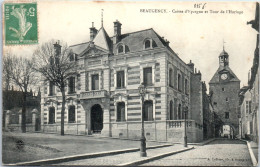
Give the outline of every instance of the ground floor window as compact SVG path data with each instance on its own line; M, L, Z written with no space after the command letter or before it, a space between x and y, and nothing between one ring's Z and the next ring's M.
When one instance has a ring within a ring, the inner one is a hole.
M125 103L123 102L119 102L117 105L117 121L125 121Z
M225 119L229 119L229 112L225 112Z
M68 115L69 115L68 120L69 123L75 123L75 119L76 121L75 116L75 106L73 105L71 106L69 106Z
M49 110L49 124L54 124L55 122L55 108L54 107L50 107Z
M175 118L174 110L174 106L173 101L170 101L170 120L174 120Z
M152 121L153 119L153 101L149 100L147 101L145 101L144 104L144 121Z
M178 106L178 119L182 119L182 114L181 107L182 107L180 103Z

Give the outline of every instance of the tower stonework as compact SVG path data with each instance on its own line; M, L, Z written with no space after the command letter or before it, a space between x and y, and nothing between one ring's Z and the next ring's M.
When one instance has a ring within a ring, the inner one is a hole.
M221 120L222 124L217 126L216 129L216 135L219 135L219 130L223 132L223 128L221 128L225 125L228 125L234 130L232 136L234 136L238 135L239 124L238 113L238 109L237 109L239 102L239 98L238 94L240 87L240 81L230 68L229 65L229 56L227 52L223 49L223 50L219 56L219 67L218 69L212 78L209 83L209 89L212 94L212 100L214 107L214 109L217 115Z

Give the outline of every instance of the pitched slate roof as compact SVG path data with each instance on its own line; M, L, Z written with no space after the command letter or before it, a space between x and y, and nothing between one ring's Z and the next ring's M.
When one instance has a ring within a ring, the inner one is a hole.
M85 42L87 43L83 43L70 46L70 50L71 48L73 52L74 53L78 55L82 53L82 52L88 48L89 44L89 42Z
M113 37L109 37L107 33L103 27L101 27L93 40L94 45L113 53L116 53L116 46L121 43L128 46L130 52L144 51L144 41L147 39L152 39L153 43L153 48L160 47L164 47L168 48L171 52L177 55L168 45L166 41L153 30L152 28L134 32L130 33L123 34L119 36L119 40L117 44L113 44ZM89 48L91 42L85 42L87 43L83 43L70 46L73 52L79 55Z
M142 51L144 46L144 40L147 39L152 39L155 43L157 47L162 47L166 45L166 42L151 28L152 29L147 29L135 32L124 34L121 35L118 43L121 43L128 46L130 51L131 52ZM115 46L114 48L114 53L116 53L115 49L117 48Z
M220 66L213 76L209 83L210 84L215 83L219 83L220 81L219 73L221 73L223 71L228 71L230 74L230 80L228 81L233 82L238 82L240 81L230 68L229 66Z

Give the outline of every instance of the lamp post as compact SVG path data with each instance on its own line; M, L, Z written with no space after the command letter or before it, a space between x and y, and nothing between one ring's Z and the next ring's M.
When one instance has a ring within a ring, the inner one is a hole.
M140 142L141 140L140 147L140 155L141 157L145 157L147 156L146 149L146 139L144 133L144 97L146 93L146 88L143 83L139 86L138 90L139 88L139 93L141 97L142 103L142 109L141 120L142 124L141 131L141 137Z
M187 126L187 120L186 122L188 109L187 103L184 109L184 120L185 118L184 123L184 147L187 147L187 128L186 130Z

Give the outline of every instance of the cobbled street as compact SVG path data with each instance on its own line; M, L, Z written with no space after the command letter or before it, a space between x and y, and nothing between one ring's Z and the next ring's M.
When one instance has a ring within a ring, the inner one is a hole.
M246 143L239 140L218 139L206 145L202 146L197 146L195 149L185 152L174 155L157 160L144 164L142 165L149 166L252 166L252 162L251 161L249 152Z

